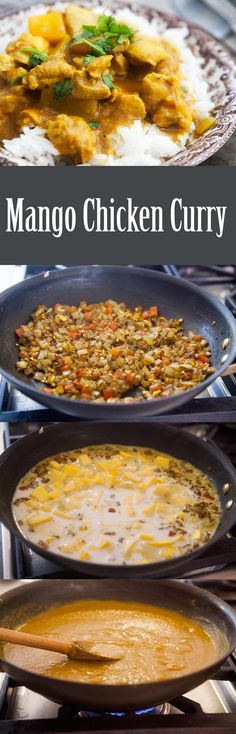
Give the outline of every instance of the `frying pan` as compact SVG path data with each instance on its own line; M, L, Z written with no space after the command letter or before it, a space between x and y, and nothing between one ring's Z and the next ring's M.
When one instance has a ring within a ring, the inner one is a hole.
M236 323L234 318L226 307L211 295L184 280L144 269L113 266L85 266L50 272L33 277L18 284L5 291L0 297L0 372L21 391L35 400L63 413L88 419L109 420L137 418L147 415L153 415L174 409L196 395L213 382L232 361L236 351ZM190 329L199 333L209 341L215 373L208 376L206 380L189 390L163 398L150 399L132 403L102 404L56 396L40 390L40 384L15 369L18 356L15 340L15 329L21 324L25 324L39 304L50 306L58 302L74 305L85 299L88 303L103 301L108 299L124 302L131 308L140 305L145 309L153 305L157 305L161 313L168 318L183 317L186 332ZM223 349L225 339L229 340L227 349Z
M89 423L78 424L73 422L53 424L22 439L18 440L0 456L0 518L10 531L37 552L55 563L72 570L79 576L85 574L92 577L124 577L141 576L172 577L177 570L178 574L186 564L227 533L236 520L236 472L228 459L220 450L182 430L164 425L153 426L148 423L111 423L107 424ZM177 458L191 462L214 482L220 501L222 510L219 524L213 538L205 545L178 558L147 564L120 566L100 564L75 560L67 554L63 556L35 544L32 539L26 540L15 522L12 510L12 499L17 483L27 471L44 458L57 454L64 450L71 450L90 445L104 443L123 444L150 447L165 453L170 453Z
M97 711L123 711L141 709L169 701L199 685L215 673L236 645L236 615L230 607L217 597L207 592L181 582L171 581L142 581L138 583L134 580L122 581L101 580L97 581L93 580L56 580L52 582L44 580L16 587L2 596L0 610L0 625L12 628L24 623L33 615L41 612L52 606L87 598L111 599L136 602L143 602L179 612L199 622L214 639L217 651L216 661L200 670L187 675L164 681L130 685L112 685L86 684L56 679L25 671L20 666L20 654L18 666L4 659L2 643L0 649L0 661L3 669L15 680L44 696L59 703L76 705L78 709Z

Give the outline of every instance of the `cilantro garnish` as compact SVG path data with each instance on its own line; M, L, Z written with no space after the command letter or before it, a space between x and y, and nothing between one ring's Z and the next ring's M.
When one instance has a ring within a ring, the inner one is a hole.
M56 82L53 86L54 95L54 99L58 100L67 96L71 94L72 90L72 80L70 79L64 79L64 81L62 82Z
M91 48L95 56L110 54L115 46L118 44L122 44L128 40L133 38L135 31L128 26L122 23L118 23L113 16L107 16L103 15L98 18L97 25L83 25L80 34L74 37L69 43L69 47L79 43L85 43Z
M35 67L35 66L39 65L48 58L48 54L45 52L35 49L32 47L25 47L21 49L23 52L27 52L30 53L29 59L28 61L28 65L30 69Z
M87 67L90 63L94 61L94 56L90 54L89 54L85 56L83 60L83 66Z
M105 85L111 89L117 88L116 87L111 78L109 74L103 74L102 77L102 79Z
M22 74L19 74L13 77L10 82L10 87L14 86L21 83L22 79L27 75L26 72L22 72Z
M89 127L93 129L97 129L100 125L100 121L89 121L88 123Z

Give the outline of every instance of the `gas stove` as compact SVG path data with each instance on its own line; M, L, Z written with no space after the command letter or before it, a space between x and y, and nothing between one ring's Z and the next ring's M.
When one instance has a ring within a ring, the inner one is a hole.
M215 677L196 688L185 695L164 704L145 710L127 713L117 711L109 714L99 714L95 712L77 711L76 708L60 706L16 683L4 674L0 674L0 733L5 734L63 734L67 732L95 732L99 734L103 732L130 731L145 734L153 729L171 734L177 731L196 734L232 734L236 725L236 666L233 657L228 660Z
M154 422L178 423L197 435L218 445L227 453L236 467L236 443L234 439L236 424L236 381L234 376L217 379L210 388L199 396L171 414L153 417L147 420ZM2 379L0 386L0 420L3 424L1 451L19 438L47 423L55 421L71 421L70 417L48 409L36 403L13 388ZM4 527L0 525L0 578L8 579L61 578L69 576L67 571L36 554L9 533ZM188 266L163 265L165 266L148 266L176 277L187 278L224 300L236 317L236 266ZM236 527L231 534L215 545L208 553L204 553L184 570L183 577L206 578L214 577L215 570L225 578L236 578ZM43 266L26 266L25 277L33 275L59 266L41 265Z

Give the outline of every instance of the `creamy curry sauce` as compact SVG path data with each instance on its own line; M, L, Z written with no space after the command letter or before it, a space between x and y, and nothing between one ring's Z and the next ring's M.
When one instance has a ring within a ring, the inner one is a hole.
M202 545L211 538L218 524L220 515L220 505L215 487L208 477L190 464L148 448L113 445L96 445L73 451L68 451L42 461L22 478L18 485L13 498L13 510L16 521L23 535L44 549L80 560L114 565L144 564L156 561L170 560Z
M122 658L114 662L99 663L69 660L63 655L24 647L20 647L20 666L25 669L52 677L89 683L108 684L137 684L152 681L166 680L182 676L205 667L217 659L217 651L213 639L196 621L173 611L144 604L118 601L93 599L74 602L64 606L54 607L32 618L18 629L25 632L37 634L58 639L117 644L122 651ZM19 666L19 647L8 644L4 646L4 657Z
M138 31L110 16L98 16L93 11L71 4L62 12L51 10L44 14L28 17L28 31L9 43L4 54L0 54L0 140L9 139L18 135L24 126L45 128L47 136L63 156L68 156L78 163L87 163L95 152L108 154L113 152L112 141L109 136L120 125L130 126L136 120L153 123L176 138L186 133L202 134L214 124L214 117L198 118L190 88L184 84L179 50L166 40L145 36Z

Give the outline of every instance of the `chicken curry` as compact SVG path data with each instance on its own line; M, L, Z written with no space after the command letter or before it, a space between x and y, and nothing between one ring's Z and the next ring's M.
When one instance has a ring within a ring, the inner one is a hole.
M21 631L58 639L85 642L105 643L106 647L116 644L122 651L122 658L111 663L75 661L61 654L24 647L20 648L20 667L29 671L55 678L93 684L137 684L171 679L189 674L210 664L217 659L217 652L213 639L198 622L174 611L141 603L107 600L85 599L49 609L38 615L33 617L20 627ZM4 648L4 657L13 664L19 665L19 647L8 643Z
M41 127L62 156L78 164L89 162L95 152L109 154L113 152L112 135L120 125L128 127L138 120L144 123L151 123L176 138L193 130L195 135L201 134L215 123L212 117L198 119L191 91L183 84L179 51L168 41L156 37L144 36L140 32L111 16L104 15L98 16L91 9L70 5L62 12L51 10L42 15L34 15L28 19L28 31L9 43L4 54L0 54L0 140L13 139L25 127Z

